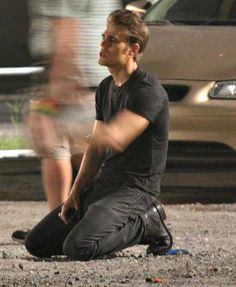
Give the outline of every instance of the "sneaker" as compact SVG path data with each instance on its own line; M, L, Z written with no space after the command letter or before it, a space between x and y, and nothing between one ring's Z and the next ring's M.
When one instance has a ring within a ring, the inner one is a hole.
M144 244L148 244L147 254L160 255L164 255L171 249L173 242L173 238L164 221L166 219L166 215L164 210L160 203L157 200L144 214L142 217L145 225L145 233L143 237L142 243Z
M24 244L25 242L25 240L30 231L30 230L25 231L21 230L17 230L13 232L11 237L13 241L14 241Z

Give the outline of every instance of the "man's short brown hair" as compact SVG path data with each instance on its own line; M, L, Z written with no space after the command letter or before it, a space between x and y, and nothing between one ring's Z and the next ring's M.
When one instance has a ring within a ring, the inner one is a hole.
M131 43L138 43L140 47L140 49L139 53L143 52L147 44L149 37L149 30L147 26L136 12L124 9L114 10L109 16L108 19L108 23L110 23L114 25L121 25L126 27L129 31L129 35L128 35L130 44Z

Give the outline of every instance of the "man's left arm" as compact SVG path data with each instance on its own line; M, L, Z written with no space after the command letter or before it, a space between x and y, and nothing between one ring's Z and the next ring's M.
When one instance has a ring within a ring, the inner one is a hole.
M124 151L128 145L136 139L149 125L149 121L143 117L127 109L124 109L116 115L112 121L107 124L104 124L101 132L95 135L90 139L97 144L106 147L106 148L120 152Z

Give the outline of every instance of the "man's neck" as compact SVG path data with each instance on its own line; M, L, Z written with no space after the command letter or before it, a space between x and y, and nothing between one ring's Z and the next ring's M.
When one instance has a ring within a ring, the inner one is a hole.
M110 67L109 70L113 78L116 85L117 86L119 87L123 85L130 77L137 68L138 67L136 62L133 62L132 65L128 65L125 67Z

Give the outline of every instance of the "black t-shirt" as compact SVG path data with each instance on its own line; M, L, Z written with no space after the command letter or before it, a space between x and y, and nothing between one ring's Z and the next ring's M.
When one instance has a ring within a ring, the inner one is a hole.
M100 121L109 122L117 113L123 109L127 109L147 119L150 123L144 132L139 136L128 146L124 152L118 153L112 151L108 151L99 176L99 181L102 182L103 186L108 188L115 184L124 185L133 188L137 188L143 191L153 194L157 194L160 190L160 178L165 168L168 144L168 98L166 93L158 81L154 79L151 75L142 69L138 68L129 79L129 80L120 87L116 86L111 76L104 79L99 86L96 93L96 119Z

